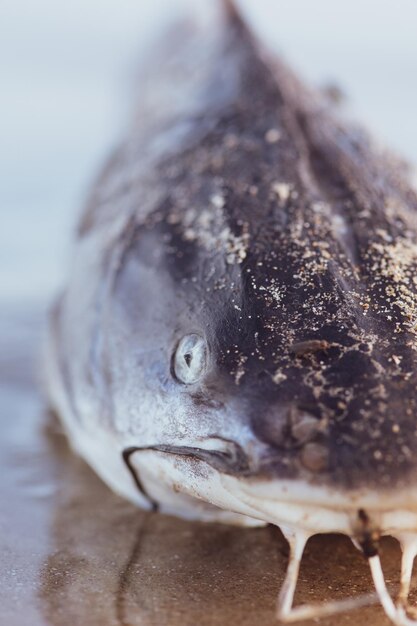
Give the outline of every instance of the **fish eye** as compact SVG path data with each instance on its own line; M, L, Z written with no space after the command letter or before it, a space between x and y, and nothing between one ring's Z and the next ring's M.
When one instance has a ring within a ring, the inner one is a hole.
M177 380L184 384L192 384L197 382L205 371L207 358L207 346L204 338L196 334L190 334L183 337L179 342L173 356L173 372Z

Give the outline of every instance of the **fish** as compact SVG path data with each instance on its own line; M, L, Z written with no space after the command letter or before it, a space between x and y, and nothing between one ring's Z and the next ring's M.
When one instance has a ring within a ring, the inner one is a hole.
M143 508L192 519L252 526L278 525L291 546L288 569L277 603L277 619L286 623L357 608L378 598L391 621L398 625L416 624L408 600L413 562L417 549L417 198L406 163L380 147L361 126L345 121L339 110L317 90L304 84L252 31L231 1L211 7L212 17L178 27L146 61L136 110L125 138L109 159L91 192L78 225L68 280L51 313L45 361L47 400L61 418L72 446L113 490ZM345 533L368 560L377 594L318 605L292 606L305 542L316 533ZM402 546L401 588L394 600L387 589L379 557L381 536L395 536Z

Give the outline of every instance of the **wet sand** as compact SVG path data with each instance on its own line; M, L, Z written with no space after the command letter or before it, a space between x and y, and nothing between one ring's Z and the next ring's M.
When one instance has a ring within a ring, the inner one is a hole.
M242 529L216 524L192 523L157 514L144 513L112 493L81 460L71 452L55 418L47 414L38 388L38 356L43 312L3 311L1 316L0 365L1 390L0 481L1 496L0 505L1 554L0 583L0 622L9 626L137 626L216 626L232 624L244 626L273 626L276 596L285 573L288 548L278 528ZM341 598L372 590L366 562L345 537L333 535L316 537L309 542L303 562L296 603ZM320 621L323 626L362 624L381 626L389 623L379 606L375 606ZM387 538L383 545L383 561L389 583L395 591L399 570L399 550L395 541Z

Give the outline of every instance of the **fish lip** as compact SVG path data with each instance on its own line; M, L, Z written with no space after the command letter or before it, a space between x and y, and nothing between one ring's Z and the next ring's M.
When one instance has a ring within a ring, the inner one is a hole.
M214 469L224 474L239 475L245 474L250 468L249 459L242 447L233 441L215 437L208 440L212 442L218 441L223 443L223 447L215 448L200 446L187 446L164 444L158 444L147 448L160 452L171 455L182 457L187 457L194 460L205 462Z
M221 473L232 475L245 475L250 469L249 457L240 445L235 441L216 436L206 438L202 441L202 445L188 446L190 445L154 444L143 446L130 446L124 449L122 453L124 457L135 452L146 451L154 451L169 455L180 457L184 457L206 463Z

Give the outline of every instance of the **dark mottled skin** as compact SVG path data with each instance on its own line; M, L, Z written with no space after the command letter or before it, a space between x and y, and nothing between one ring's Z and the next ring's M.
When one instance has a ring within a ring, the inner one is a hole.
M78 237L86 238L106 221L109 211L121 211L120 196L127 193L130 216L118 240L119 262L112 278L112 294L124 302L134 324L142 322L135 316L136 298L158 314L158 305L142 283L140 297L133 276L132 263L159 271L173 284L172 323L182 328L184 320L197 321L206 334L213 366L200 387L191 391L196 409L218 410L233 398L239 400L242 424L251 426L254 441L266 443L259 454L247 451L250 469L242 465L245 476L302 477L320 485L387 487L409 483L416 473L417 445L416 411L417 389L417 199L397 161L379 153L362 131L344 126L318 97L302 86L282 65L265 59L240 21L234 17L218 57L231 64L235 85L223 104L208 97L213 86L207 84L207 106L193 121L188 141L159 159L155 177L160 193L156 204L145 214L141 213L140 183L134 182L135 136L133 130L128 149L117 152L98 185L100 189L116 171L122 182L101 205L98 190L84 216ZM129 160L130 179L122 179Z

